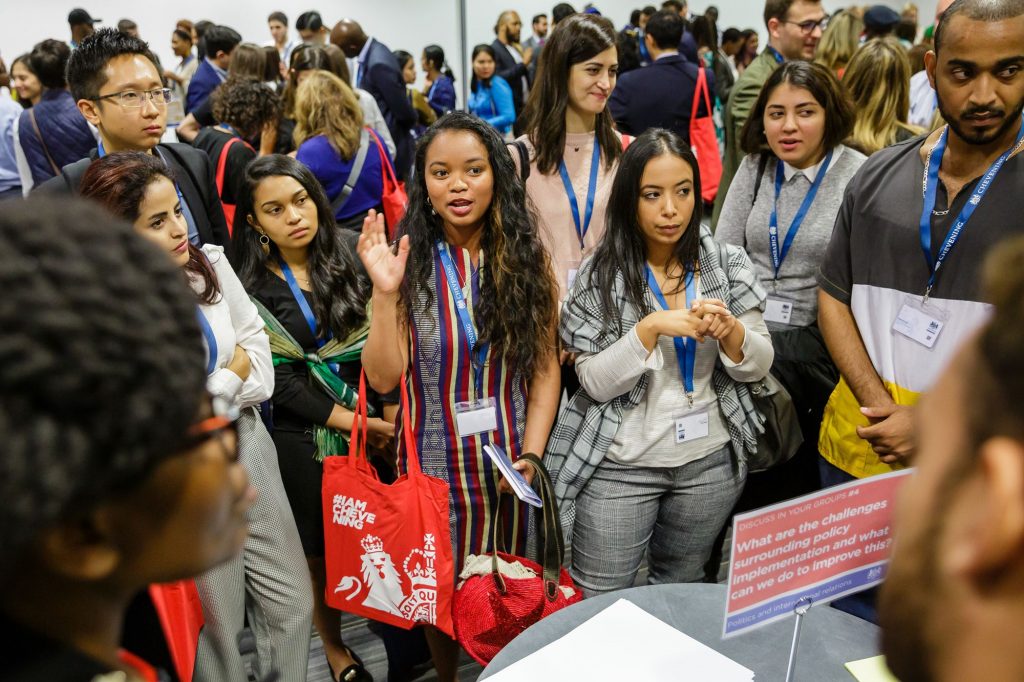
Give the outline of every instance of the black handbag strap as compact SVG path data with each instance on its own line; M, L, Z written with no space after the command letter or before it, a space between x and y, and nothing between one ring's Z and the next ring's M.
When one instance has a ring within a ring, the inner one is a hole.
M564 554L564 540L558 507L550 477L540 458L534 453L525 453L519 457L519 461L525 461L531 464L535 470L534 482L539 488L539 492L542 502L543 523L540 530L539 543L543 575L545 597L550 601L554 601L558 594L559 580ZM504 579L499 570L497 552L506 550L503 528L502 507L503 494L499 487L498 506L492 526L493 551L491 556L492 562L492 571L499 590L503 595L506 591Z
M757 197L768 162L768 154L763 152L759 155L758 168L751 201L751 206L753 206L756 202Z
M530 161L528 148L526 146L525 141L517 140L511 143L511 146L515 147L519 157L520 180L525 184L530 175Z
M61 169L56 163L51 155L38 125L34 109L30 107L29 111L30 119L35 133L42 146L45 155L55 175L61 175Z

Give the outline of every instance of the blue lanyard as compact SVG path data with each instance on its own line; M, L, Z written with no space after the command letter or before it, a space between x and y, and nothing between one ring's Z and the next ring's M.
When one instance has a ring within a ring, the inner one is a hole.
M207 361L207 376L211 375L215 368L218 355L218 347L215 335L209 322L201 308L197 307L197 317L204 337L206 342L208 358Z
M221 128L227 131L234 136L244 140L243 136L234 128L228 124L224 123L218 123L217 125Z
M592 217L596 191L598 170L600 162L600 146L596 135L595 135L584 219L581 223L580 210L575 191L566 166L564 160L560 161L559 171L569 202L581 250L584 246L584 239L588 231Z
M794 217L787 232L780 252L778 237L778 226L777 205L784 179L784 164L781 159L777 161L775 176L775 196L769 224L769 239L770 253L774 269L775 279L778 279L780 268L813 202L827 172L834 152L830 150L825 157L815 178L802 203Z
M696 340L683 337L674 337L673 340L680 371L689 402L692 406L692 398L694 391L694 371L696 351ZM669 306L649 266L645 266L648 285L658 302L664 310L669 310ZM685 277L686 295L686 304L688 308L696 298L694 275L693 270L688 270Z
M930 270L930 275L925 295L927 299L936 281L939 270L948 255L958 240L965 226L982 200L1003 165L1024 137L1024 124L1022 124L1014 144L994 162L979 182L971 196L961 210L939 250L938 256L934 261L931 252L931 215L936 204L938 179L941 162L946 147L949 128L945 127L934 147L929 152L925 171L923 204L920 222L920 242Z
M321 338L317 333L317 325L315 317L289 266L282 258L278 258L278 262L289 288L305 319L319 349L331 338L330 330L327 330L326 338Z
M785 59L780 52L773 47L769 45L766 49L773 57L777 64L781 64L785 62Z
M199 236L197 226L193 215L188 204L184 198L177 182L175 180L174 185L182 211L188 226L188 236L189 242L196 246L201 246L202 242ZM107 153L101 140L97 147L97 151L100 158L104 157ZM154 148L166 166L170 167L165 157L158 147Z
M447 246L439 239L435 246L443 267L450 292L455 302L456 311L465 334L469 348L474 352L473 366L476 394L477 398L483 395L483 373L489 346L488 343L478 343L478 335L474 324L469 315L468 305L459 283L458 273L453 262ZM474 283L479 273L474 273L473 277Z

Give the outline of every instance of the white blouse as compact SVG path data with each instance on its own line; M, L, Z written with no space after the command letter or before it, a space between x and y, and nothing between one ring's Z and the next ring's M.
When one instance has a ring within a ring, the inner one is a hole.
M210 325L216 339L217 356L213 372L208 376L207 389L211 394L235 401L243 408L256 405L270 398L274 389L274 372L269 343L264 323L225 255L223 247L205 244L201 249L210 261L217 276L221 294L213 305L200 304L200 308ZM236 345L241 346L248 355L251 366L249 377L244 381L226 366L231 362ZM201 291L203 281L193 277L191 283L194 290Z

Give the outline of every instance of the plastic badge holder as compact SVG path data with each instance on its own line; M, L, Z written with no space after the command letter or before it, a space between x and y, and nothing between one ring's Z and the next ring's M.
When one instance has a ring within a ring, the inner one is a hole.
M502 447L494 445L485 445L484 450L499 469L510 485L515 495L521 500L537 508L542 508L543 504L541 499L520 473L512 467L514 465Z

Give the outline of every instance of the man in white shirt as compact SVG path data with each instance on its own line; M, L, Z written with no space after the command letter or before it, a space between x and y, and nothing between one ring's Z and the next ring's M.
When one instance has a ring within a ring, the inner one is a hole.
M274 11L268 17L268 25L272 39L264 44L264 46L276 48L280 56L282 75L286 75L290 64L291 55L298 43L288 40L288 18L282 11Z

